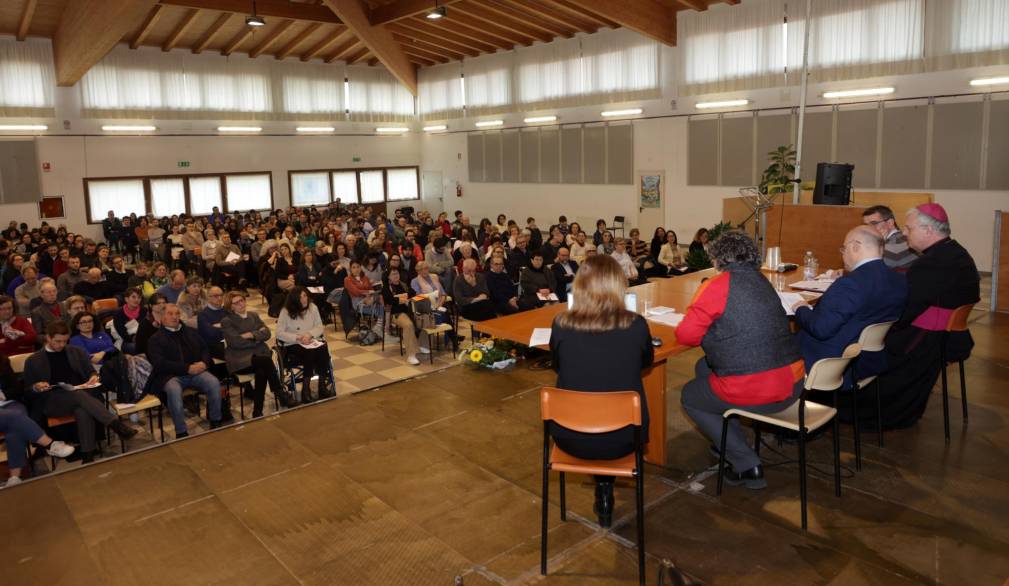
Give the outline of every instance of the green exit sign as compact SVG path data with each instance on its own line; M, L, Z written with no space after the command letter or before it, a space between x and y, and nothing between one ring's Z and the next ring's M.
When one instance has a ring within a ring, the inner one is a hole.
M191 165L190 161L178 161L177 166L181 168L187 168L191 166Z

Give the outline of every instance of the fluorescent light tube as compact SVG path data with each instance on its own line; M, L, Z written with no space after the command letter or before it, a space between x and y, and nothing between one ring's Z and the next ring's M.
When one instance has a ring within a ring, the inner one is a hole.
M698 109L718 109L744 106L749 104L751 100L745 99L735 99L733 100L727 100L707 102L700 102L694 105Z
M523 121L527 124L553 122L557 120L557 116L550 115L548 116L542 116L526 118Z
M488 127L499 126L503 125L503 120L489 120L485 121L480 121L475 123L475 127Z
M378 127L380 128L375 128L375 132L380 133L405 133L409 131L409 128L405 127Z
M974 79L970 81L970 86L984 86L1009 83L1009 76L1002 76L996 77Z
M609 117L628 116L641 114L643 110L640 108L630 108L632 109L627 109L608 111L601 112L601 115L605 117Z
M216 128L220 132L248 133L257 133L262 131L262 127L252 126L220 126Z
M16 124L15 124L10 125L0 125L0 131L43 131L48 129L47 125Z
M423 127L424 132L443 131L447 129L447 125L434 125L428 126Z
M101 130L109 132L151 132L157 130L157 126L147 125L103 125Z
M327 126L320 126L318 127L297 127L296 131L300 133L324 133L333 132L336 130L335 127Z
M852 90L829 91L822 94L822 97L827 98L838 98L855 97L881 95L891 94L896 90L892 87L879 87L877 88L868 88Z

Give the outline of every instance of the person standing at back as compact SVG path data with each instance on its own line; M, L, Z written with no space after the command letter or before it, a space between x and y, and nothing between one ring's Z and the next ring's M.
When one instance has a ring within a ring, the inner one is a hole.
M647 442L649 419L642 379L642 369L652 365L654 353L648 326L643 317L624 309L626 279L618 263L609 256L597 255L588 259L579 268L572 287L573 308L560 313L553 322L550 343L553 364L558 373L556 386L561 389L592 392L636 391L641 395L643 440ZM634 433L631 427L601 434L585 434L552 423L550 433L558 448L580 459L606 460L619 458L635 451ZM596 476L595 509L601 527L610 527L614 503L613 489L614 478L610 476Z

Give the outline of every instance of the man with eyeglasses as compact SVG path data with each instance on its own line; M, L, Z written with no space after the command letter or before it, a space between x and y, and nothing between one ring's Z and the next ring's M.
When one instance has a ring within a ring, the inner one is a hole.
M816 361L823 358L840 356L847 345L857 341L862 330L868 325L896 320L900 317L907 299L907 286L904 276L888 268L882 260L883 238L871 227L863 225L849 230L840 249L846 273L834 282L813 309L803 302L794 306L796 323L799 328L800 349L808 372ZM885 352L862 353L855 365L854 373L856 380L881 373L887 366ZM850 379L852 375L850 370L846 375Z
M884 239L883 261L889 268L900 271L905 271L918 257L917 253L908 246L907 239L897 226L893 212L888 206L879 205L866 208L863 213L863 224L871 227Z
M486 276L486 282L494 308L499 315L509 315L520 311L517 293L517 284L513 282L511 278L505 269L505 260L503 256L495 255L490 262L490 270Z

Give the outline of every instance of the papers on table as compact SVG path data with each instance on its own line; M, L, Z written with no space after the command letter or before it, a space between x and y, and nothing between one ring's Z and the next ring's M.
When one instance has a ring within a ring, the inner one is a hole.
M529 347L541 346L548 346L551 338L551 328L534 328L530 338Z
M240 255L232 251L227 255L225 259L225 263L233 263L237 262L242 259Z
M311 293L319 294L323 294L324 292L324 287L322 286L311 286L306 289Z
M793 283L789 287L796 289L811 291L822 293L826 291L834 281L831 280L806 280Z
M547 295L538 292L537 295L538 299L542 301L560 301L555 293L551 293Z
M668 312L657 315L654 314L654 308L652 314L647 317L648 320L657 323L670 326L676 328L686 315L673 312Z
M303 348L308 349L314 349L323 346L323 342L314 339L307 344L300 344Z
M785 292L779 291L778 295L781 301L782 306L785 311L786 315L794 315L793 307L796 303L805 302L805 298L801 294L792 292Z
M663 315L675 312L675 309L671 307L661 306L652 307L646 315L646 317Z

